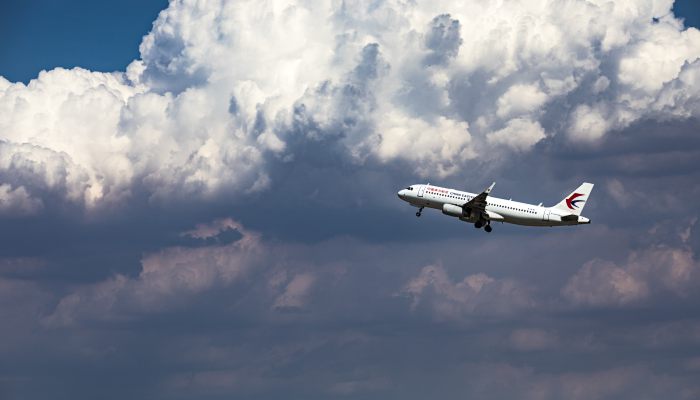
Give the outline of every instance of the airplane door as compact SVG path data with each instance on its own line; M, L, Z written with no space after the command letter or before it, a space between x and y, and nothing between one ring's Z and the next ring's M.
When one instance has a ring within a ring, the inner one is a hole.
M549 221L551 211L548 209L546 209L543 214L543 221Z
M423 197L426 185L420 185L417 196L419 197Z

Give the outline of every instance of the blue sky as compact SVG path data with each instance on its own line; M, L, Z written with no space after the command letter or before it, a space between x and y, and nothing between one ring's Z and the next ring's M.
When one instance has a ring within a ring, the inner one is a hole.
M676 2L675 9L689 29L670 16L668 3L653 0L485 2L478 0L305 2L293 0L180 1L6 2L0 7L0 340L0 398L5 399L465 399L700 399L700 237L698 230L700 183L700 37L697 1ZM569 228L535 229L499 224L490 234L429 209L420 217L396 196L398 189L421 182L479 192L494 180L494 196L551 206L584 181L596 183L583 213L593 224Z
M0 33L4 39L0 45L0 74L11 80L25 82L37 76L38 72L59 66L69 68L76 66L99 71L111 71L122 70L133 60L139 57L138 47L142 37L148 32L159 11L165 8L168 2L164 0L151 0L141 1L129 0L117 2L70 0L66 1L42 0L38 1L20 1L2 2L0 21Z
M692 26L696 27L700 26L700 6L697 2L690 0L676 0L674 4L674 11L677 16L683 17L687 26Z

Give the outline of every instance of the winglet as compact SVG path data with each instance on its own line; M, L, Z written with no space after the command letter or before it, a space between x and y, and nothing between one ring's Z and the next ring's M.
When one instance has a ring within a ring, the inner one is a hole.
M495 185L496 183L497 182L493 182L484 192L487 194L491 194L490 193Z

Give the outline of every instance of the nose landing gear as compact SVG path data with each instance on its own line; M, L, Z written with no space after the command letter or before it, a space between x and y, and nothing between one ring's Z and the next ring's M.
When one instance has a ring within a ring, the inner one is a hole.
M424 207L420 207L419 211L417 212L416 213L416 217L420 217L422 213L422 211Z

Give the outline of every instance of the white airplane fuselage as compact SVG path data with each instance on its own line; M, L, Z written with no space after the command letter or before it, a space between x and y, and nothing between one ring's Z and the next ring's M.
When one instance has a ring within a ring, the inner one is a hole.
M398 193L399 198L421 209L425 207L441 210L443 214L454 217L466 222L477 223L481 221L486 224L493 222L501 222L527 226L561 226L585 224L591 223L588 218L579 215L575 215L574 210L579 207L575 204L577 196L573 193L568 199L562 200L571 210L559 205L552 207L546 207L508 200L490 196L486 198L485 213L471 214L465 211L463 206L478 195L477 194L426 184L417 184L401 190ZM420 217L420 211L415 214Z

